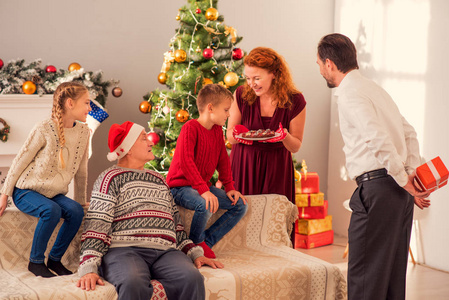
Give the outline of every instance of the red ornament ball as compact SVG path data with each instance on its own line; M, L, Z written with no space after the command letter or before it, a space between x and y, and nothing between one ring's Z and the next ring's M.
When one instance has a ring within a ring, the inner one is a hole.
M232 58L235 60L239 60L243 58L244 54L243 50L240 48L234 48L232 51Z
M2 59L0 59L0 69L3 67L4 63Z
M154 132L151 132L147 134L148 141L149 139L153 144L154 145L158 144L158 143L160 140L160 138L158 134Z
M56 67L52 66L54 65L50 65L46 67L46 72L49 73L56 73L57 70Z
M201 9L197 8L195 12L198 14L202 13L201 12Z
M214 50L210 48L205 48L203 51L203 57L206 59L210 59L212 58L214 54Z

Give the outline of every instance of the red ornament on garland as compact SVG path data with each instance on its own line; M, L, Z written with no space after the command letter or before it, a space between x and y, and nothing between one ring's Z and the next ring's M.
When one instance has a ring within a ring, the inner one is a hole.
M197 8L195 12L198 14L200 14L202 12L201 9Z
M214 54L214 50L210 48L205 48L203 51L203 57L206 59L210 59L212 58Z
M160 138L158 134L154 132L151 132L147 134L148 141L149 139L153 144L154 145L158 144L158 143L160 140Z
M1 58L0 61L0 68L1 70L4 64L3 60Z
M240 48L234 48L232 51L232 58L235 60L239 60L243 58L244 54L243 50Z
M54 65L50 65L46 67L46 72L49 73L56 73L57 70L56 67L52 66Z

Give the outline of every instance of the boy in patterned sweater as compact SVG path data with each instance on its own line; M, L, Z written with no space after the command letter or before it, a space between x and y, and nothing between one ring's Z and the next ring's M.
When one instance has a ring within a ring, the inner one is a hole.
M175 202L165 181L158 173L144 169L144 163L155 158L151 150L153 145L148 139L142 126L127 121L121 125L115 124L110 128L108 144L111 151L107 156L110 161L119 159L117 164L103 172L98 178L93 189L90 206L85 219L85 226L82 238L80 265L78 271L81 278L76 285L85 290L93 290L97 284L104 285L99 274L116 287L119 299L150 299L153 291L150 279L156 279L162 283L169 299L180 299L181 295L186 299L205 299L204 279L196 268L206 265L216 268L223 268L222 263L203 257L203 250L186 237Z
M226 88L217 84L210 84L203 87L200 91L196 100L200 118L188 121L182 128L178 139L174 156L167 177L167 182L171 189L176 204L195 211L192 221L189 237L193 242L203 248L205 256L209 258L216 258L211 248L228 232L237 224L247 211L246 198L234 188L234 183L231 172L231 166L224 141L223 127L228 117L231 104L233 100L233 94ZM213 224L206 230L207 221L219 208L227 211ZM210 180L216 169L219 174L218 178L224 186L224 190L211 185Z

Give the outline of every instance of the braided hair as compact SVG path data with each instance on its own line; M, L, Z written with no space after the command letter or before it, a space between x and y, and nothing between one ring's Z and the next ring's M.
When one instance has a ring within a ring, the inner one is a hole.
M61 165L62 169L65 169L65 163L63 158L62 151L65 145L64 125L63 120L63 116L65 112L65 104L67 99L70 98L76 101L85 93L88 92L86 87L80 83L76 82L66 82L59 85L56 90L53 96L53 104L51 118L56 122L58 131L59 143L59 158Z

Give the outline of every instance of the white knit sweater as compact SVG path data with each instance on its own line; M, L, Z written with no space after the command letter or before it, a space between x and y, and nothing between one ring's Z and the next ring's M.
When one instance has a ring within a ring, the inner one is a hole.
M65 128L64 131L66 143L62 151L64 160L66 167L62 170L59 159L59 154L60 150L58 133L56 125L50 118L37 124L30 133L26 141L13 161L4 184L0 192L11 197L15 187L22 189L30 189L50 198L60 194L66 194L68 191L68 186L72 179L75 178L75 200L81 204L86 204L88 149L89 136L90 132L88 127L85 123L76 122L74 128Z

